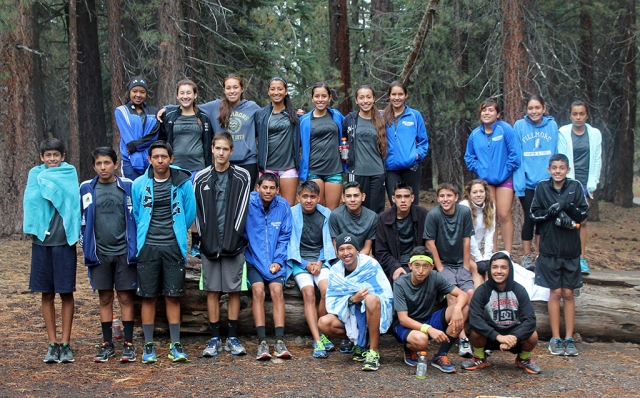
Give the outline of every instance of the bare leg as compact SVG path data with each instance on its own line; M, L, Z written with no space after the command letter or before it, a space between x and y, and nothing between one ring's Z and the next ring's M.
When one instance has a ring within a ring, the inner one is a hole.
M497 217L499 221L504 248L507 252L511 253L514 233L514 229L511 211L514 193L512 189L508 188L496 188L496 199Z
M111 322L113 318L113 306L114 294L113 290L99 290L98 293L99 297L100 313L100 322ZM124 315L123 318L124 321Z
M485 337L478 333L471 329L470 340L473 348L484 348L487 344L488 341Z
M42 311L46 329L47 335L50 343L56 343L57 341L56 325L55 316L55 293L42 293Z
M279 283L269 283L270 294L272 299L273 307L274 327L283 327L285 324L285 304L283 292L283 286Z
M313 179L312 181L316 182L320 189L319 198L319 203L324 206L326 206L325 195L325 184L323 180L319 179Z
M337 315L329 314L322 317L318 320L319 331L324 334L331 338L348 339L344 325L338 318Z
M282 197L288 201L290 206L294 206L296 198L296 193L299 180L298 178L282 178L278 181L280 182L280 193Z
M523 352L524 351L530 352L532 351L536 348L538 340L538 337L537 332L534 331L534 332L528 339L521 343Z
M124 291L118 291L117 294L118 299L121 311L121 316L123 321L134 321L134 313L133 298L134 290L126 290Z
M380 333L379 329L380 325L380 318L381 312L380 299L377 295L369 294L365 297L366 317L368 330L370 341L370 346L371 350L378 352L379 350L379 343Z
M587 221L585 218L580 224L580 231L581 251L581 257L583 258L585 257L585 253L587 237Z
M336 208L340 205L342 189L343 185L334 183L325 183L325 198L326 206L331 210Z
M75 308L74 295L73 293L67 293L63 294L59 294L62 302L62 343L69 343L70 339Z
M157 297L151 297L149 298L143 298L142 302L141 313L141 321L143 325L154 324L155 318Z
M574 294L572 289L562 288L562 293L564 312L565 327L566 333L566 338L572 338L574 331L575 309L575 305Z
M476 262L473 260L470 261L469 270L470 272L474 283L474 287L477 289L484 281L481 275L479 274Z
M318 287L321 295L320 300L318 306L318 317L321 317L327 314L325 300L326 292L328 284L328 279L325 279L320 281L319 280Z
M422 351L426 351L428 346L428 336L421 332L415 330L410 332L407 338L407 348L412 351L418 352Z
M165 300L167 320L169 324L175 324L180 322L180 297L175 297L165 296Z
M238 320L239 316L240 308L240 292L228 292L229 299L228 306L228 320Z
M523 251L523 255L526 255L531 253L532 249L532 242L533 241L529 240L528 241L522 240Z
M219 321L220 317L220 308L219 306L220 292L207 291L207 307L209 322L214 323Z
M304 310L306 319L314 341L318 341L320 339L320 335L318 327L318 317L316 309L316 300L314 286L306 286L300 290L303 296Z
M253 283L251 286L252 290L253 302L253 313L254 323L256 327L261 326L265 326L265 313L264 304L265 300L264 283L261 282L257 283ZM274 315L275 313L275 304L274 306Z
M562 288L550 290L550 294L548 304L548 309L550 325L551 326L552 338L560 338L560 301L562 294ZM566 310L566 302L565 304L565 312Z

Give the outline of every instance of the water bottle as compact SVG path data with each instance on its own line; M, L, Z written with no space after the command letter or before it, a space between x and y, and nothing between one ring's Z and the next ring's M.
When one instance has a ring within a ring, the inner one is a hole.
M571 224L569 228L568 226L568 229L578 229L580 228L580 224L575 222L576 221L571 220ZM560 226L562 226L562 219L558 217L555 221L555 225Z
M113 316L112 325L112 332L113 338L117 339L121 339L123 338L122 325L120 320L118 316Z
M416 378L420 379L424 379L426 378L427 368L427 355L426 351L422 351L418 353L418 361L416 369Z
M340 149L341 160L344 162L348 162L349 152L349 145L347 144L347 140L346 138L342 138Z

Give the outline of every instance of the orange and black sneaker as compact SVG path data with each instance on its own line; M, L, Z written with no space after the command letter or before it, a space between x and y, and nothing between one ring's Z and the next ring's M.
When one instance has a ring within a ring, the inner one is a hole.
M405 344L404 351L404 360L405 364L406 364L413 367L417 366L418 358L417 353L407 348Z
M527 373L532 374L537 374L541 373L541 370L538 365L534 362L532 358L530 357L526 359L521 359L518 354L515 359L515 364L519 367L525 370Z
M489 365L485 356L485 358L480 358L474 355L473 358L464 361L461 365L463 369L471 371L484 368L488 366L490 366Z
M450 362L446 354L447 353L440 353L434 355L432 360L431 365L445 373L455 373L456 369Z

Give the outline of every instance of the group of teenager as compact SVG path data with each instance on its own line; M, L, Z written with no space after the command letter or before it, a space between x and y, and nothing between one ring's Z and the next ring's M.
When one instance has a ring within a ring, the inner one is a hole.
M447 355L458 337L463 369L474 370L486 366L486 351L501 349L517 353L516 364L532 374L541 372L530 355L537 342L535 315L527 291L514 280L514 266L510 256L514 234L510 211L514 191L525 209L523 266L536 270L536 283L551 289L549 305L552 333L549 349L552 354L577 355L573 335L573 289L581 287L586 265L582 237L589 203L599 180L601 133L587 124L587 106L579 101L571 105L572 124L559 129L539 96L529 99L526 116L512 127L499 119L501 110L494 100L485 100L479 108L480 126L470 134L465 158L468 168L481 178L467 183L462 203L456 186L445 182L437 187L438 205L430 211L419 205L420 163L427 156L428 140L422 114L406 105L408 90L396 81L388 88L389 105L380 112L373 88L362 85L355 93L359 109L345 116L331 107L332 89L323 81L310 88L314 109L307 113L293 107L286 80L276 76L269 81L270 104L263 108L243 98L245 84L241 76L229 75L223 82L225 98L198 106L196 83L186 79L176 84L177 103L159 110L146 104L148 83L142 76L130 80L127 102L114 111L121 136L121 161L112 147L98 147L92 154L96 177L81 184L79 201L76 169L65 161L64 144L50 137L40 144L41 165L31 169L24 198L24 232L33 236L30 290L42 293L42 306L49 342L45 363L74 361L70 340L76 276L76 243L81 243L92 288L98 291L103 342L94 360L102 363L115 356L112 329L114 289L119 300L124 333L121 362L136 361L137 355L133 342L133 294L142 297L143 363L157 362L154 334L156 300L164 296L170 337L168 357L177 362L188 360L180 339L180 297L184 295L187 255L202 258L200 288L206 292L210 338L201 355L212 358L224 349L237 356L248 353L237 336L241 288L249 283L252 294L258 359L292 358L284 343L285 319L284 286L291 275L302 292L306 320L313 338L313 358L324 358L336 348L330 338L340 339L339 352L352 354L365 371L379 369L379 334L390 331L405 348L404 362L413 366L431 338L440 344L430 363L443 372L456 372ZM271 352L266 335L265 300L267 288L273 304L274 344ZM220 336L220 295L228 294L226 342ZM56 292L62 299L62 339L57 339L54 300ZM566 340L560 339L560 301L564 301ZM505 251L494 253L497 243L496 224L500 225ZM534 226L539 237L537 261L531 256ZM393 206L385 211L385 192ZM463 329L470 323L470 337Z

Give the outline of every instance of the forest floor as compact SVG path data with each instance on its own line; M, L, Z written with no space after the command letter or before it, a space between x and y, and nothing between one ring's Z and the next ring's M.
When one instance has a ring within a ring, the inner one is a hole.
M458 368L462 360L456 354L457 346L453 348L450 358L459 371L455 374L445 374L430 366L425 381L413 377L414 369L403 364L402 349L390 335L384 335L381 344L381 366L378 372L361 372L360 365L344 354L331 353L328 359L320 360L311 358L311 339L307 336L285 336L294 359L259 362L253 358L257 346L252 335L242 339L250 355L238 358L224 352L215 359L200 357L208 336L196 335L182 336L189 362L174 364L167 359L168 334L157 333L159 363L151 365L136 363L120 364L115 358L106 363L94 363L92 359L101 341L97 294L91 291L81 259L78 270L76 304L72 343L76 361L71 364L45 364L42 360L46 350L46 340L39 295L29 293L28 285L30 256L30 241L5 241L0 241L0 300L4 309L0 312L0 332L5 334L0 349L0 397L140 396L145 397L235 396L332 397L449 396L460 397L491 396L564 396L569 397L638 396L640 389L640 353L638 344L610 342L578 343L580 355L572 358L554 357L547 352L547 342L541 342L533 355L543 372L536 376L529 375L514 366L512 353L495 353L489 358L490 367L477 372L466 372ZM587 259L593 270L640 270L640 263L637 258L640 205L625 210L603 202L600 207L601 221L588 223ZM136 342L140 359L141 331L136 328ZM514 259L520 259L521 247L514 247ZM427 196L423 203L429 208L434 207ZM116 358L122 351L117 343Z

